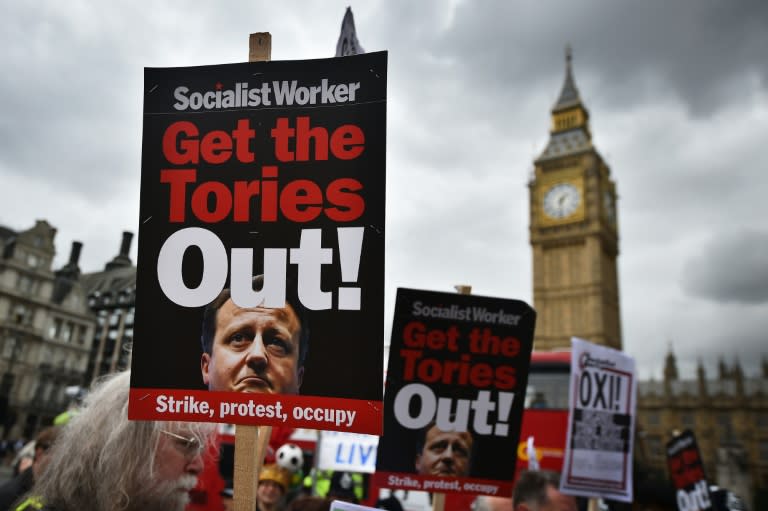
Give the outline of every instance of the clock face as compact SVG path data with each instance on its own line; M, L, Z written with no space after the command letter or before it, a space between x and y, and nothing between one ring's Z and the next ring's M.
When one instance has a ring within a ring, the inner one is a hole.
M579 190L573 184L567 183L560 183L553 186L546 191L543 200L543 205L544 213L549 217L555 219L562 219L568 217L576 211L581 201Z

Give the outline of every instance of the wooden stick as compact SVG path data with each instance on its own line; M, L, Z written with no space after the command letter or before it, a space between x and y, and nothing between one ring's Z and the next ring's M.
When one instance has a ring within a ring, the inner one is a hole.
M253 511L256 507L256 494L258 483L258 477L264 459L271 434L271 426L254 426L240 425L236 427L235 442L234 477L233 483L234 489L234 497L233 502L235 511ZM267 32L250 34L249 41L249 62L266 61L271 60L271 34Z
M256 33L250 34L249 41L249 62L266 61L271 61L271 34L267 32Z
M254 511L256 504L256 495L258 472L255 468L258 463L254 459L258 459L257 450L257 445L259 438L259 426L253 426L237 425L235 439L235 450L233 480L234 492L233 502L235 511Z
M443 511L445 507L445 500L446 494L441 492L433 493L432 498L432 507L433 511Z

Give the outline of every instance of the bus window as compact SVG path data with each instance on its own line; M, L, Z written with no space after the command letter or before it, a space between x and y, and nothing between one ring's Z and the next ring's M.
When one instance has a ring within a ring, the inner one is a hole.
M566 352L550 353L545 354L534 352L531 362L526 393L525 408L534 409L557 409L564 410L568 408L570 373L570 353ZM546 360L540 359L546 356ZM554 358L558 360L550 360Z

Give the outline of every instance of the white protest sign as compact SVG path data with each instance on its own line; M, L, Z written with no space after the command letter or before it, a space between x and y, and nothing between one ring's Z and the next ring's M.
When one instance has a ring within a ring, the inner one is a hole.
M318 468L324 470L345 471L371 473L375 472L378 441L379 436L331 431L321 431L318 453Z
M376 508L351 503L345 501L335 500L330 503L330 511L381 511Z
M636 410L636 383L634 359L619 351L572 337L572 377L569 395L570 409L565 457L561 482L561 492L588 497L599 497L627 502L632 502L632 468L634 429Z

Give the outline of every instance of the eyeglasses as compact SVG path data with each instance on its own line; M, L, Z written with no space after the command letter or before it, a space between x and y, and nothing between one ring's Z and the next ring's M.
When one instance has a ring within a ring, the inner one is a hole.
M186 437L170 431L164 430L160 430L160 432L172 437L177 448L188 458L193 458L202 453L203 447L200 442L196 437Z

